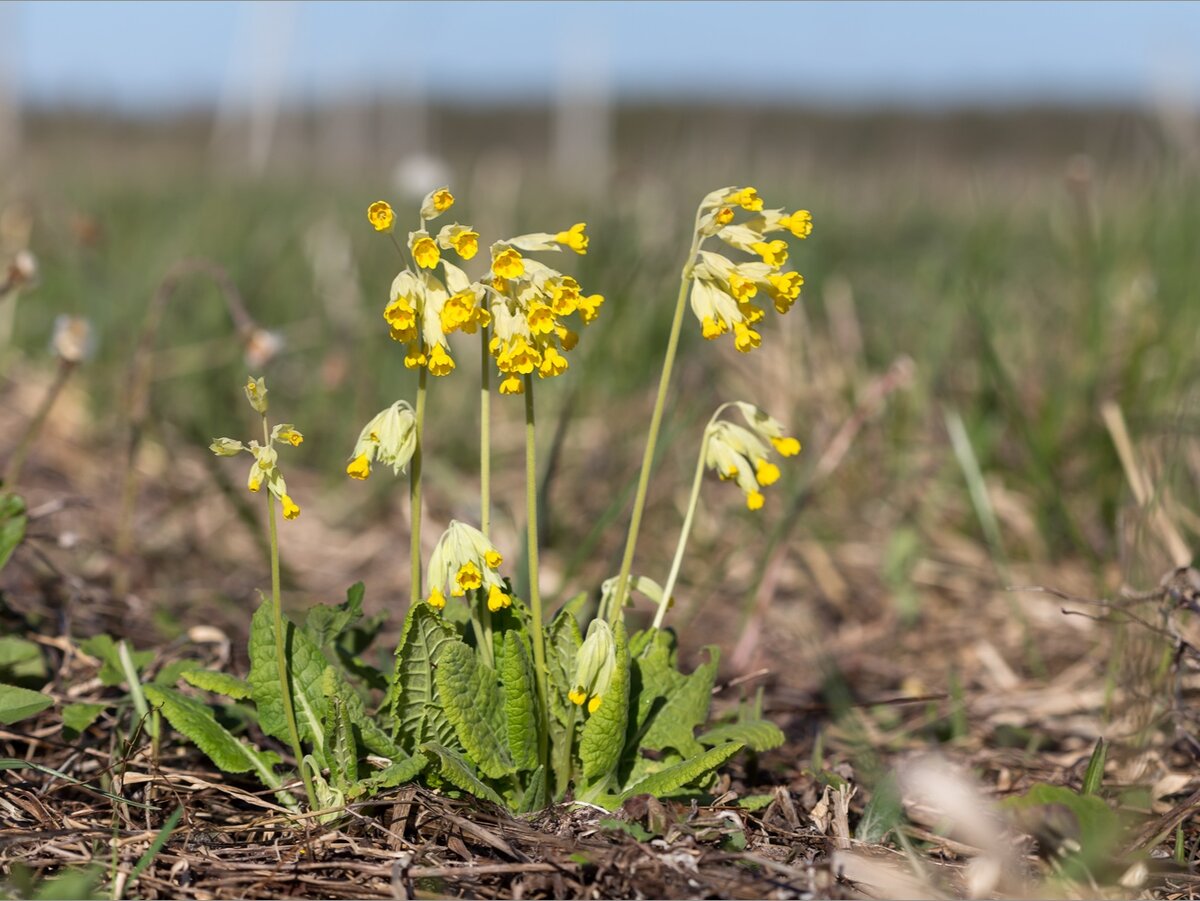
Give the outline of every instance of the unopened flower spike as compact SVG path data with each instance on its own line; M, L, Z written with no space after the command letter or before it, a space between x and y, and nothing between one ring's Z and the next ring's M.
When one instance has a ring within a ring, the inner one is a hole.
M364 480L370 475L372 463L376 461L392 466L395 476L404 471L416 448L416 423L413 409L405 400L399 400L373 417L361 431L346 469L347 474L355 479Z
M617 665L615 641L612 630L607 621L597 617L589 626L587 635L577 654L577 663L571 688L568 693L568 700L578 706L586 706L589 713L595 713L601 705L610 685Z

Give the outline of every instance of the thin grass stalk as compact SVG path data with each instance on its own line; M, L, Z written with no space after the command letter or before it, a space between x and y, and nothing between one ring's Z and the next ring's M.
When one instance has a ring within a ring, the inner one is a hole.
M21 439L13 453L4 471L3 480L4 487L10 490L16 485L30 450L41 431L54 405L61 393L71 373L78 364L74 361L59 357L59 364L54 380L48 389Z
M270 558L272 589L272 608L275 638L277 667L281 698L293 753L304 784L310 810L317 810L316 797L310 773L304 761L304 756L294 712L285 647L286 639L281 605L279 545L275 509L276 499L269 489L266 493L271 554ZM264 443L270 447L270 430L265 414L263 420Z
M550 724L550 715L546 683L547 677L546 653L544 641L543 613L539 585L536 444L535 415L532 374L525 374L524 381L526 440L527 548L529 575L529 584L528 588L538 705L543 723ZM548 763L547 730L542 728L539 732L539 759L544 765Z
M697 213L690 250L681 274L681 282L653 411L632 513L616 589L613 594L609 609L601 612L611 624L615 622L624 606L629 590L629 579L648 490L649 482L668 389L680 338L693 265L699 245L699 213Z

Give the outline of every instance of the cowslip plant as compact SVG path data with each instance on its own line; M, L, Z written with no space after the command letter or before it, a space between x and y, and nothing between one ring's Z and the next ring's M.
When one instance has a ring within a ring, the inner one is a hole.
M621 572L601 585L597 615L584 618L591 597L584 591L547 620L539 599L534 378L561 376L579 339L568 317L586 325L596 318L604 297L584 294L577 281L527 254L588 249L584 224L492 243L490 266L474 280L444 255L452 252L465 262L477 255L479 234L457 222L433 233L426 226L455 202L448 188L438 188L422 202L419 227L402 246L395 236L395 214L385 201L372 203L367 217L377 231L390 235L403 262L382 312L392 338L404 347L406 365L419 369L416 405L399 400L365 424L345 468L353 479L367 479L376 463L409 470L412 530L411 597L391 673L383 674L362 663L360 655L373 629L360 629L362 586L352 589L345 605L314 608L299 629L286 621L279 609L274 505L271 500L273 603L261 606L251 626L249 682L219 673L189 671L183 678L195 687L253 703L263 732L290 745L306 782L310 807L326 808L421 775L428 784L489 800L515 811L533 811L566 798L613 808L635 794L674 795L701 792L721 765L741 749L765 750L782 743L783 734L748 703L722 723L708 721L718 662L717 648L690 674L680 670L676 635L662 626L683 558L705 470L740 486L751 511L764 506L762 489L781 477L773 457L798 454L799 442L762 409L744 402L722 404L704 430L692 495L666 584L630 572L648 474L689 289L705 338L732 333L736 349L747 353L762 342L756 325L766 314L751 301L761 291L784 314L799 294L800 275L782 272L787 245L766 235L786 229L802 239L812 226L807 212L766 211L753 188L726 188L708 195L701 206L680 292ZM479 333L481 361L481 527L452 520L423 568L418 530L426 375L445 376L455 369L449 335ZM526 430L528 598L518 596L489 530L489 369L495 363L501 396L522 395ZM237 738L196 698L156 687L152 695L176 729L190 736L225 770L255 773L294 807L274 770L280 759ZM251 491L263 485L290 510L272 444L298 434L289 426L267 427L264 384L251 382L246 393L264 419L265 446L222 439L212 445L218 454L252 453ZM658 606L652 627L630 633L624 620L631 590ZM713 236L762 260L737 264L700 246ZM374 716L366 713L375 689L384 697ZM736 223L734 206L755 214ZM741 423L723 416L730 409L740 413Z

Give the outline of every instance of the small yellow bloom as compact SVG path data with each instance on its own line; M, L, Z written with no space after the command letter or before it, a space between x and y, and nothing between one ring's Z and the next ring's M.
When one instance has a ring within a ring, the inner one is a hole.
M451 192L445 187L434 192L432 200L434 208L438 213L446 212L454 203L455 199Z
M790 215L784 216L780 219L780 225L789 230L796 238L805 239L810 235L813 229L813 222L811 213L807 210L797 210Z
M568 699L574 704L578 706L582 706L587 699L587 693L579 688L574 688L568 694Z
M368 219L377 232L392 232L394 225L395 215L389 204L384 201L378 201L371 204L368 209Z
M767 460L758 460L756 466L756 478L759 484L763 486L768 486L776 482L780 477L780 471L778 467Z
M287 494L283 494L281 497L283 515L286 520L294 520L300 515L301 509Z
M480 235L476 232L468 229L459 232L451 238L451 243L456 253L464 260L470 260L477 254L479 245L478 240Z
M540 302L535 302L530 305L526 318L530 331L534 334L548 334L554 331L556 325L553 310L548 306Z
M714 215L714 219L717 224L721 226L728 225L734 219L734 211L728 206L718 209Z
M503 279L517 279L525 273L525 266L521 254L513 248L504 248L493 253L492 271L496 277Z
M589 714L594 714L601 704L601 695L594 695L589 701L587 707Z
M286 441L293 446L299 446L303 441L303 435L298 431L294 429L286 429L281 432L279 436L281 439Z
M511 606L511 598L498 586L492 585L489 590L487 604L489 611L494 613Z
M413 233L410 237L410 246L414 259L418 266L427 269L434 269L440 260L440 250L435 240L426 233Z
M730 293L737 301L741 302L753 297L757 294L757 284L753 281L735 272L730 274L729 279L729 285Z
M734 324L734 341L736 349L741 352L747 353L761 345L761 335L757 332L740 322Z
M568 367L568 361L555 347L549 346L542 355L542 360L538 368L539 376L544 378L557 376L563 373Z
M758 194L755 188L751 187L747 187L741 189L728 197L727 199L729 203L736 204L748 211L758 212L762 210L764 205L763 200Z
M503 557L498 551L490 550L485 553L485 561L487 566L493 570L498 570L503 562Z
M702 322L702 336L708 340L714 340L724 333L727 329L726 324L722 321L717 320L710 316L706 316Z
M518 395L523 393L524 389L523 380L515 374L510 373L499 385L499 393L503 395Z
M443 333L448 334L474 322L474 296L469 290L453 295L447 299L440 312L440 320Z
M572 250L581 255L586 254L589 240L584 233L586 223L577 223L568 230L557 233L555 237L556 242L567 246Z
M405 368L415 369L425 365L427 361L426 355L421 349L418 342L413 342L408 347L404 361Z
M756 491L752 491L746 494L746 504L748 509L752 511L756 511L762 508L765 502L764 495L760 492Z
M604 302L604 297L599 294L595 294L585 297L581 297L578 303L578 308L582 319L585 324L591 323L598 315L599 308Z
M472 561L467 561L460 568L455 577L455 585L451 593L457 597L463 596L466 591L478 589L482 584L482 574L476 565Z
M247 483L248 490L253 493L256 493L260 491L262 483L260 474L256 466L252 470Z
M363 480L367 479L371 472L370 461L365 453L359 455L347 465L346 471L349 476L359 480Z
M449 354L444 346L439 344L433 347L430 353L427 366L430 373L435 376L443 376L447 375L455 369L455 362Z
M780 454L785 457L795 456L801 451L801 444L795 437L784 437L774 437L770 438L771 443Z
M446 605L446 599L440 588L434 587L431 591L427 601L428 605L436 610L442 610Z
M774 268L782 266L787 260L788 252L786 243L781 240L775 240L768 242L754 242L751 246L751 250L761 256L763 261Z
M577 333L563 326L560 326L554 331L558 337L563 350L569 352L577 345L579 337Z
M248 401L254 410L260 414L265 415L268 409L268 392L264 380L261 376L258 380L248 378L244 390Z

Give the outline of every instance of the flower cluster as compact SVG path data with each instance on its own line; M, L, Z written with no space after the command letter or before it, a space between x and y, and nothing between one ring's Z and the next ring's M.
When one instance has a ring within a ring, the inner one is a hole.
M568 700L578 706L587 705L588 713L596 713L610 684L616 667L615 640L609 623L600 617L591 621L586 638L578 651L576 669L573 681L574 686L568 693Z
M749 428L726 420L718 420L709 426L705 440L705 465L716 472L721 479L735 481L745 494L747 508L758 511L764 505L765 497L759 489L775 483L781 477L778 467L771 459L773 450L786 458L798 454L801 448L798 440L785 434L782 424L752 404L739 402L734 404L742 414Z
M288 494L286 483L278 467L278 454L274 447L277 443L298 446L303 442L303 436L293 425L284 423L273 426L264 445L253 439L246 444L230 438L217 438L209 446L215 455L229 457L244 451L254 458L247 477L247 489L253 493L258 493L265 484L272 496L280 501L284 518L292 521L299 516L301 509ZM248 401L254 410L262 415L265 423L268 406L267 397L268 392L263 378L248 380L244 390Z
M584 223L577 223L567 230L556 233L532 233L497 242L491 246L492 261L490 286L493 335L489 347L502 378L499 388L501 394L521 394L524 390L523 377L536 371L540 379L562 374L569 366L566 356L577 344L579 335L564 322L565 318L577 313L584 326L594 321L605 298L600 294L585 295L576 280L538 261L523 256L522 252L559 251L564 246L582 255L586 253L588 244Z
M430 592L426 600L431 607L439 610L445 607L447 592L452 597L464 597L470 591L486 590L486 601L489 611L496 612L511 605L511 599L498 571L503 562L501 554L479 530L455 520L451 522L439 540L430 558L427 575Z
M346 469L347 474L355 479L364 480L370 475L372 462L377 461L386 465L391 465L396 476L403 471L417 448L416 422L413 409L407 401L401 400L380 412L370 420L360 433Z
M409 233L407 245L416 269L403 269L392 283L389 302L382 313L393 339L406 345L405 365L410 368L424 367L435 376L445 376L456 368L445 337L457 330L472 332L480 325L487 326L490 316L484 302L486 295L482 285L473 283L462 270L444 258L443 251L453 251L461 260L470 260L478 253L479 235L471 226L453 223L444 226L434 235L426 226L454 204L454 196L444 187L430 192L422 202L419 229ZM368 208L368 219L378 231L392 233L396 216L389 204L378 200ZM441 266L441 279L435 272Z
M700 323L703 337L711 340L731 332L737 351L748 352L761 345L761 335L755 326L766 316L764 308L753 301L761 295L770 300L777 313L785 315L799 296L805 280L798 272L781 270L789 258L786 241L768 238L770 234L787 231L795 238L806 239L813 229L812 216L806 209L787 214L782 209L764 210L764 202L753 187L726 187L710 193L701 203L697 224L697 249L708 239L714 236L731 248L758 257L755 261L735 262L720 253L699 250L697 259L691 261L691 309ZM753 214L742 222L735 222L737 208Z

